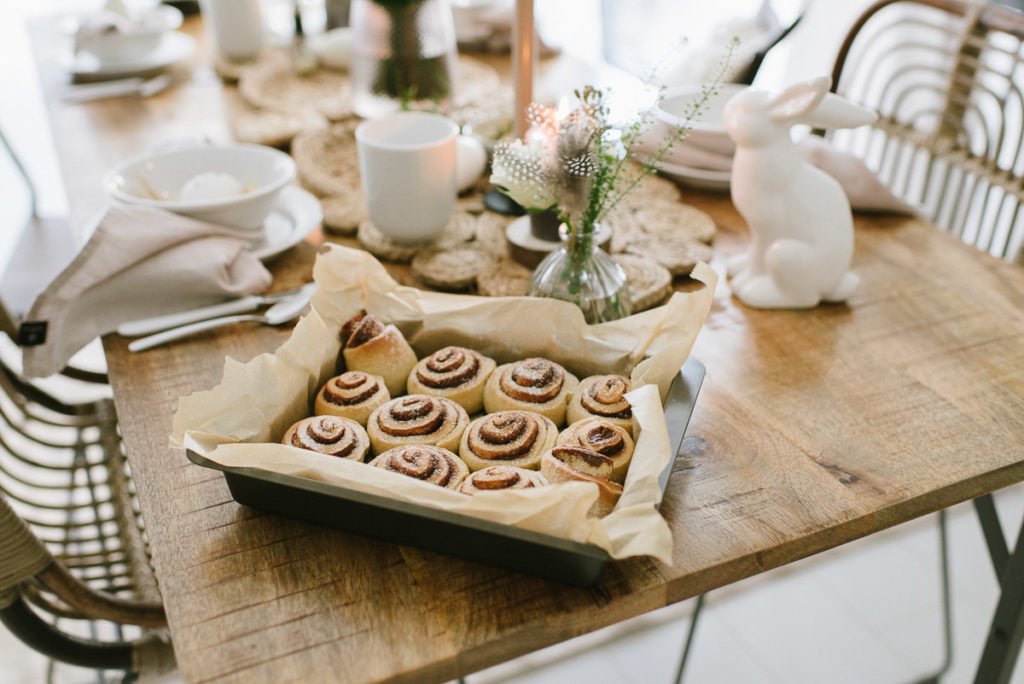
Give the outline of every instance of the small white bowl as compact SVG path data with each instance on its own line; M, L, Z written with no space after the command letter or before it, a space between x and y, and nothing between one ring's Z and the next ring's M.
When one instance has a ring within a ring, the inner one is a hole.
M735 145L724 129L723 112L726 103L736 94L748 86L732 84L722 84L709 99L703 112L690 123L690 130L686 138L686 143L717 154L731 156L735 151ZM703 86L693 85L668 90L657 112L658 119L667 125L678 128L686 124L686 112L699 97Z
M277 197L283 188L294 180L296 173L294 162L287 154L273 148L247 144L233 144L220 146L200 146L151 154L122 163L106 174L103 184L113 198L125 203L159 208L201 220L245 230L257 230L261 228ZM185 183L199 174L207 172L227 173L235 177L246 190L243 195L215 200L185 202L177 199Z
M712 170L682 165L663 161L655 166L659 173L681 184L694 188L723 192L730 190L731 176L731 171Z
M181 26L183 17L181 11L168 5L159 5L148 9L138 17L120 27L100 32L88 38L82 49L91 54L103 63L116 63L136 60L153 53L158 49L165 35Z

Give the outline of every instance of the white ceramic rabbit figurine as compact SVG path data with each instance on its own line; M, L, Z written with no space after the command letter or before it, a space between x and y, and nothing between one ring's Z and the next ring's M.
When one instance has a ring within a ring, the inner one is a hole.
M747 252L732 259L727 265L735 295L746 305L757 308L811 308L823 301L841 302L852 294L860 280L849 268L853 253L853 221L849 203L839 182L802 159L790 136L790 127L798 123L820 128L850 128L874 122L876 114L829 92L830 78L822 77L790 86L779 94L752 89L740 92L728 102L723 112L726 130L737 146L732 166L731 191L733 203L748 224L753 242Z

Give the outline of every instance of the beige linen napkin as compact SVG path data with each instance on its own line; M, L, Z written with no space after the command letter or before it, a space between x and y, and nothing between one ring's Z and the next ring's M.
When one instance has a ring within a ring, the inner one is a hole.
M850 153L836 149L829 141L815 135L809 135L799 143L799 152L804 159L836 179L843 188L853 209L863 211L915 215L921 211L898 197L887 188L860 158Z
M247 248L251 242L247 233L148 207L111 206L75 260L38 296L21 327L19 342L24 349L24 372L30 377L44 377L60 371L75 352L96 337L112 331L121 323L139 318L167 314L261 291L271 283L271 274Z

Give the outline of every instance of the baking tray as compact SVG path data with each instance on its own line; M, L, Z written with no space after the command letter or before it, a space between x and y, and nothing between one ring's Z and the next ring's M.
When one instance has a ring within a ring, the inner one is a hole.
M339 486L261 470L256 468L223 466L188 450L187 457L197 465L222 471L234 500L256 509L402 544L424 548L572 585L589 586L597 583L606 565L614 559L597 547L507 525L375 495L343 489ZM679 451L705 372L704 365L690 358L672 383L666 402L665 411L670 443ZM660 490L665 491L674 465L674 458L659 476Z

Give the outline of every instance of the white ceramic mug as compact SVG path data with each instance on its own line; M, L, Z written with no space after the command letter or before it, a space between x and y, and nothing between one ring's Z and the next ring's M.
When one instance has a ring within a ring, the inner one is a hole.
M234 61L242 61L255 58L263 48L263 21L260 0L200 0L201 10L204 22L208 26L217 50L224 58Z
M411 244L428 242L439 235L452 216L456 197L456 142L458 127L454 122L440 115L418 112L403 112L362 122L355 131L363 189L370 219L381 232L396 242Z

